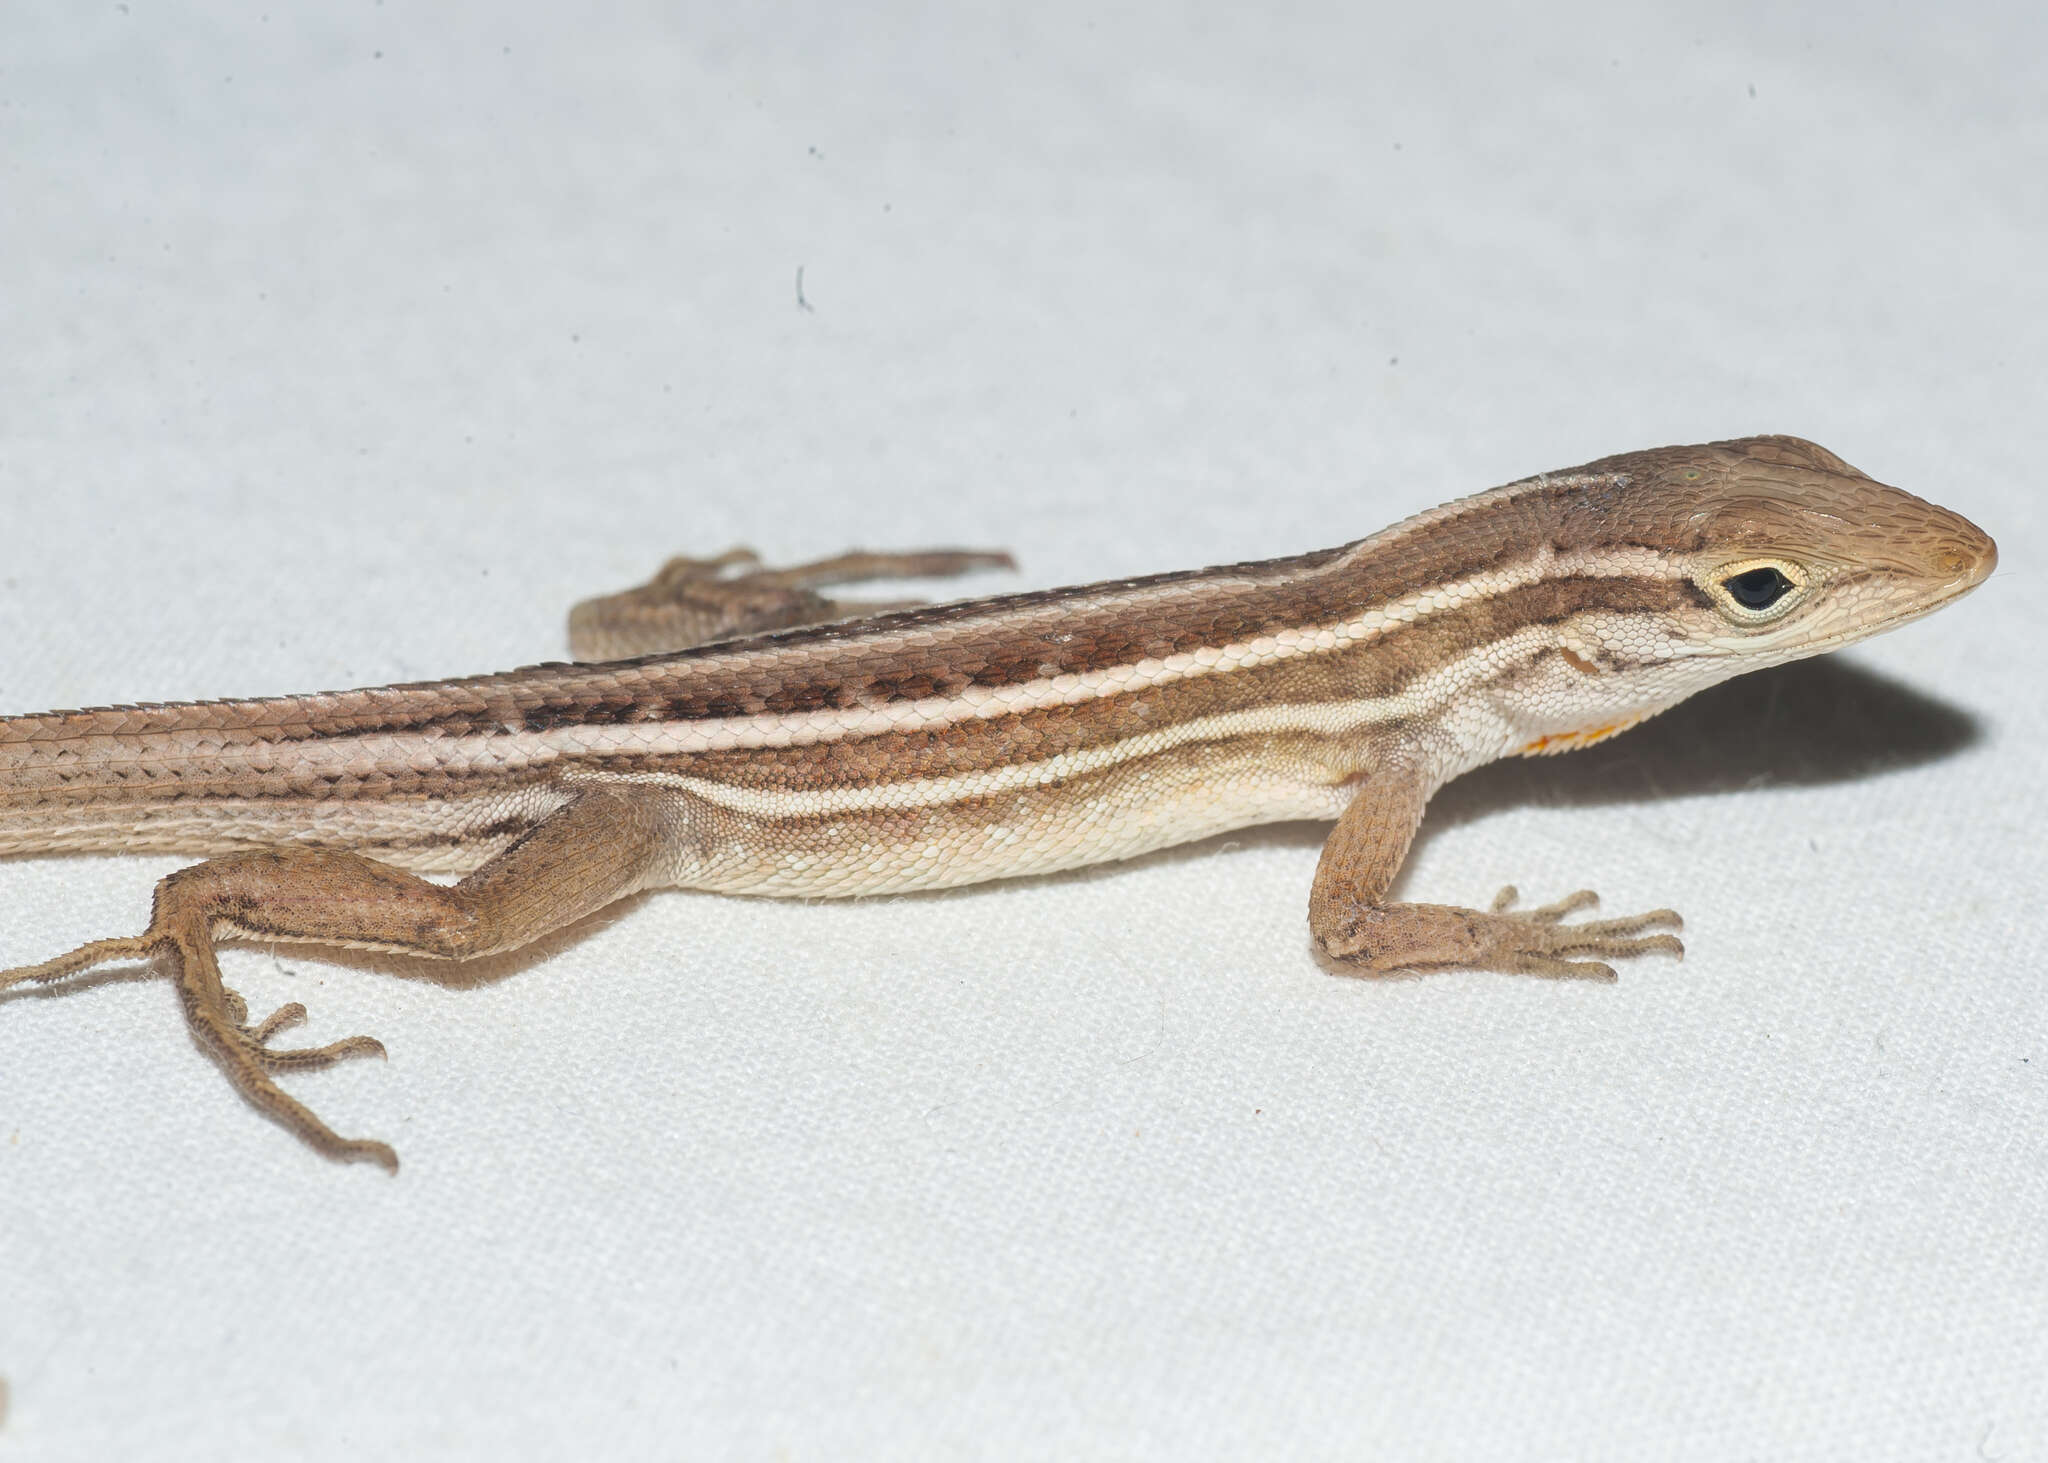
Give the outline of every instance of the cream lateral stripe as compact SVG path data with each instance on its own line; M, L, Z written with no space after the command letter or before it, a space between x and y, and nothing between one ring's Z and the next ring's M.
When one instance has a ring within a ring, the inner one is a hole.
M541 741L570 756L609 752L691 752L793 746L944 725L967 719L994 719L1023 712L1084 703L1101 697L1348 648L1465 605L1541 581L1571 577L1672 578L1669 560L1655 550L1637 549L1558 555L1546 545L1511 565L1418 592L1335 626L1303 629L1216 648L1208 647L1091 672L1063 674L1006 687L969 687L954 695L835 710L659 724L659 748L648 747L651 724L563 727L541 733Z
M1546 544L1509 565L1417 592L1334 626L1316 627L1089 672L1063 674L1006 687L970 687L954 695L831 710L682 721L567 725L507 738L478 734L427 739L401 733L345 734L325 743L255 744L189 761L236 761L257 771L286 771L367 779L403 770L426 774L454 765L515 771L545 767L559 759L792 747L997 718L1349 648L1472 602L1538 582L1568 577L1669 578L1674 572L1667 557L1648 548L1559 555ZM172 765L188 759L152 750L140 738L129 755L97 754L102 766L128 761Z
M1034 762L993 767L952 778L924 779L857 787L787 791L738 786L686 773L636 772L609 773L597 768L569 769L563 782L633 783L673 788L732 811L767 820L799 819L880 809L926 808L1046 786L1195 743L1288 732L1334 737L1407 718L1549 647L1549 636L1533 628L1473 648L1397 694L1387 697L1272 705L1216 714L1141 733L1109 744L1062 753Z
M520 748L488 733L423 739L406 731L337 734L331 741L234 740L231 734L199 756L161 748L158 733L113 734L127 745L94 750L92 760L103 768L139 763L177 777L179 764L204 763L278 772L365 779L404 770L427 774L455 764L513 771L548 766L559 757L687 753L801 746L1080 704L1105 696L1350 648L1472 602L1551 578L1671 578L1670 560L1653 549L1609 547L1600 553L1560 554L1544 543L1510 564L1410 594L1335 625L1306 628L1087 672L1060 674L1003 687L970 686L952 695L780 715L762 714L682 721L568 725L533 732L514 726ZM758 650L698 660L706 668L748 665ZM29 762L50 756L32 741L15 750ZM887 634L876 634L874 645L887 645Z

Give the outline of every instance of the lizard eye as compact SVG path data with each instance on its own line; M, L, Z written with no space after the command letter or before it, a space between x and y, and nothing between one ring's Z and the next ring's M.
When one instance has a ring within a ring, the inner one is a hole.
M1802 600L1809 581L1806 569L1787 560L1774 558L1727 564L1698 581L1717 603L1724 617L1744 627L1760 627L1788 613Z
M1795 586L1779 569L1764 565L1723 579L1722 584L1732 599L1743 608L1752 611L1766 610L1778 601Z

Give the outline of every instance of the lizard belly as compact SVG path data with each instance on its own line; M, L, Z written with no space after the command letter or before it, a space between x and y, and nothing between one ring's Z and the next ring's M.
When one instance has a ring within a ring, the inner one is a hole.
M710 784L682 773L649 776L673 788L687 833L678 838L668 884L727 893L809 897L861 896L940 888L1118 860L1253 824L1301 818L1334 818L1352 792L1329 764L1327 746L1193 747L1070 774L1006 768L1003 776L982 775L842 789L770 790Z

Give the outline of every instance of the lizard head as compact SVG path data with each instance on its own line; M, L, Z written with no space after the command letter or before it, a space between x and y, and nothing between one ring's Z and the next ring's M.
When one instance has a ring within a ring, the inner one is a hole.
M1629 660L1728 660L1714 677L1823 652L1925 615L1983 583L1996 566L1996 547L1988 534L1960 515L1867 476L1818 445L1793 437L1769 436L1636 453L1591 464L1570 474L1584 489L1567 517L1580 519L1589 550L1653 544L1677 592L1664 617L1662 643Z
M1996 546L1980 528L1955 513L1872 479L1814 443L1775 435L1632 453L1527 481L1547 506L1552 572L1571 566L1551 594L1556 654L1568 671L1549 668L1510 698L1524 753L1554 751L1595 741L1732 675L1827 651L1928 614L1983 582L1996 566Z
M1658 475L1675 498L1691 497L1678 540L1694 546L1687 558L1698 599L1688 627L1706 652L1782 660L1815 654L1926 615L1985 581L1997 564L1996 546L1985 532L1960 515L1873 479L1814 443L1791 437L1762 437L1708 445L1693 462L1674 461Z

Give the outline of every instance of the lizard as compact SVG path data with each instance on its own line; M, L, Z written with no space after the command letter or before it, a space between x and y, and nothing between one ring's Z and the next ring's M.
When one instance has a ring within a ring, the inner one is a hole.
M1274 820L1334 819L1309 888L1308 935L1321 958L1360 974L1455 967L1612 981L1612 959L1681 950L1676 912L1572 921L1597 900L1588 890L1527 910L1505 889L1486 910L1387 898L1431 795L1454 776L1505 756L1555 753L1602 740L1733 674L1820 653L1924 615L1984 581L1997 563L1994 542L1966 518L1871 478L1813 442L1767 436L1615 455L1465 497L1340 547L1288 558L937 605L833 600L825 588L1011 566L999 551L858 552L791 569L767 570L749 550L671 562L650 584L574 608L570 661L472 677L321 694L60 711L0 718L0 855L169 850L205 858L160 880L147 929L0 974L0 986L64 980L111 961L149 963L174 982L191 1033L253 1105L325 1156L398 1167L389 1144L341 1135L278 1084L275 1075L385 1051L368 1035L297 1049L274 1041L307 1014L296 1001L255 1022L216 958L217 942L304 943L456 961L514 950L641 890L669 887L762 896L875 896L1069 869Z

